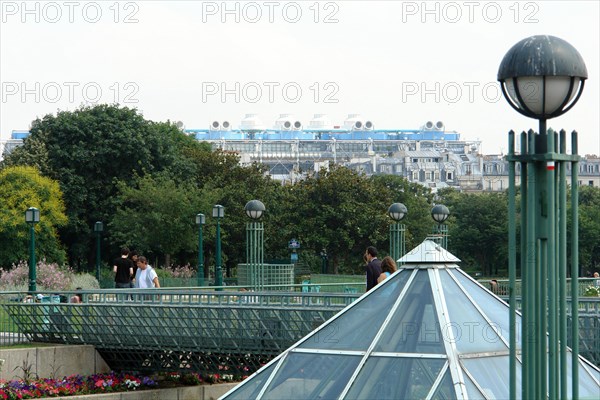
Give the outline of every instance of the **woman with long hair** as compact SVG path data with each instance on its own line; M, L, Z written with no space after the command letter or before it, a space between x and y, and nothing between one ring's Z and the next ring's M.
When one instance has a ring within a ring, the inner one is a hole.
M376 283L380 283L388 277L393 273L396 272L397 268L395 261L389 256L387 256L383 258L381 265L382 272L378 278Z

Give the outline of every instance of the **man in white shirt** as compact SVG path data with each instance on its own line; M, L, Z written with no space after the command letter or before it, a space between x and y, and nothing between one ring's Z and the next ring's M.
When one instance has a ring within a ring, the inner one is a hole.
M139 256L137 262L138 269L135 276L135 280L134 284L136 288L144 289L145 288L160 288L158 277L156 272L148 263L146 257L142 256Z

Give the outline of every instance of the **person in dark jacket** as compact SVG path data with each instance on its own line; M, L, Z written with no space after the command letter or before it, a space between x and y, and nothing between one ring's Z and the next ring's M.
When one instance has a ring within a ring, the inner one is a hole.
M378 284L377 280L382 272L381 265L381 261L377 257L378 253L376 247L370 246L366 249L365 256L365 261L367 262L366 269L366 290L367 292Z
M132 261L128 258L129 252L129 248L123 248L121 251L121 256L118 258L116 258L113 264L113 271L115 274L115 288L131 288L130 283L133 277L133 265Z

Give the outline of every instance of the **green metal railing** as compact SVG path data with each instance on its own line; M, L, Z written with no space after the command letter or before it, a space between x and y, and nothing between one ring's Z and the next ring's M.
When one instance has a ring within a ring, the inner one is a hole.
M498 284L497 289L491 289L489 278L484 280L479 280L479 283L501 296L508 295L509 291L509 279L497 280ZM598 278L579 278L576 285L578 289L578 295L582 297L585 295L586 289L590 286L594 286ZM521 280L517 280L515 288L515 296L522 296L522 289ZM572 291L572 287L571 280L572 279L568 278L566 288L566 296L570 298Z
M43 293L42 302L24 292L0 292L0 345L5 346L21 340L50 343L94 345L113 369L146 371L175 370L193 368L200 371L222 372L224 367L233 374L247 375L284 350L357 299L361 293L331 293L326 290L342 291L359 283L346 282L292 285L288 292L262 292L242 291L238 288L224 287L224 291L216 292L214 288L134 290L105 290L81 291L82 304L65 303L75 292ZM600 366L600 298L579 298L579 340L580 354ZM572 319L567 315L569 325Z
M175 370L191 368L195 370L222 373L224 368L232 374L247 375L290 346L358 298L358 294L325 293L224 291L189 289L160 289L128 291L114 290L81 291L82 304L59 302L71 297L73 292L45 293L41 303L24 293L2 293L1 307L13 323L11 328L26 336L28 340L36 342L68 344L89 344L94 346L113 369L144 371Z

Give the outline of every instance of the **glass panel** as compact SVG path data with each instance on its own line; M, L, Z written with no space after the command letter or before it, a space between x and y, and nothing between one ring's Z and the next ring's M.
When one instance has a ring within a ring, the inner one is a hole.
M463 374L467 391L467 393L469 400L485 400L484 396L483 396L479 390L471 380L467 374L463 372Z
M299 353L290 353L279 370L262 398L275 400L288 399L335 399L340 395L361 359L359 356L312 354Z
M253 399L257 397L261 390L264 384L267 380L273 371L275 367L278 363L274 363L264 370L256 372L258 373L250 378L248 378L236 387L236 391L231 393L228 397L223 397L223 399L232 400L237 399L242 400Z
M330 323L299 346L302 348L356 350L367 350L375 335L378 331L392 306L398 297L412 271L405 270L398 273L384 285L374 288L367 297L363 298L353 307Z
M591 376L583 366L580 360L578 364L579 382L579 399L596 399L600 398L600 385L596 384ZM567 391L569 398L571 398L572 390L572 351L567 351L567 370L569 371L567 375Z
M457 399L453 384L450 371L448 369L445 374L443 379L432 397L432 400L440 400ZM474 399L469 396L469 400Z
M442 286L449 315L448 314L449 321L441 321L441 329L444 340L450 340L453 333L455 344L459 353L469 353L499 351L508 351L508 348L500 339L493 328L488 323L479 312L449 275L447 270L439 270Z
M381 352L439 353L445 353L434 303L430 284L426 270L420 270L394 315L382 335L374 350Z
M509 307L501 301L491 295L488 291L458 270L458 268L448 272L454 275L473 299L485 313L488 318L501 336L505 338L509 343ZM517 333L517 348L521 349L521 337L520 333L521 321L521 315L516 315ZM490 330L489 334L493 336L493 331Z
M372 356L367 361L347 394L346 399L376 399L380 400L393 399L425 399L446 360L438 359L428 359L381 357Z
M467 359L462 360L464 366L469 372L477 383L482 389L486 397L497 399L509 399L509 356L498 356L496 357L486 357ZM521 366L519 362L516 369L517 379L516 385L517 389L517 396L520 397L521 387Z

